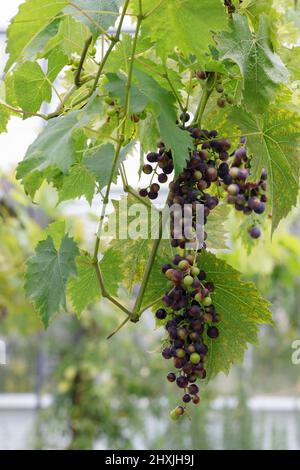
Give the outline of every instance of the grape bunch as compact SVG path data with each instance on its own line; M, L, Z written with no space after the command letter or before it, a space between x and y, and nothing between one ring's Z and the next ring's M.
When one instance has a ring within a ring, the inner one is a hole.
M166 183L168 180L168 176L172 173L174 169L173 165L173 161L171 152L166 150L165 146L162 142L158 144L158 152L149 152L146 158L149 163L145 164L142 169L143 173L148 175L152 175L150 183L147 188L142 188L139 192L140 196L144 197L148 197L150 200L154 200L158 197L158 193L160 189L160 184ZM157 178L157 182L153 182L155 175Z
M206 273L196 266L197 256L190 253L184 257L176 254L171 264L162 265L162 271L171 284L170 288L163 297L164 308L159 308L156 312L156 319L164 320L167 333L166 345L162 351L162 357L168 360L172 359L174 367L178 372L169 372L166 379L170 382L174 382L183 391L182 404L176 407L170 414L171 418L176 420L185 413L187 404L191 402L197 405L200 401L199 388L195 381L206 378L205 362L208 350L205 339L216 339L219 335L219 330L215 325L219 320L213 301L214 285L206 280Z
M264 213L266 209L267 195L266 197L267 183L267 173L265 169L262 170L261 177L258 182L251 182L247 181L250 175L250 162L247 153L246 147L244 145L235 151L233 160L230 166L225 161L220 165L218 171L219 176L222 181L227 192L227 203L233 205L237 211L241 211L246 215L255 214L260 215ZM253 225L248 230L251 237L255 239L260 237L261 231L258 226Z
M234 206L236 210L246 215L253 213L258 215L264 213L266 206L267 172L263 170L259 182L250 182L251 160L247 153L246 138L241 138L238 148L233 150L228 139L219 138L216 130L211 131L189 126L184 129L189 132L193 140L193 147L187 156L185 167L175 180L170 182L167 203L169 207L176 205L180 207L180 220L184 234L178 240L174 228L174 216L172 212L170 226L171 246L179 251L170 264L163 264L162 269L171 286L162 298L163 306L156 311L156 318L164 323L167 334L167 343L162 352L164 359L172 360L177 373L170 371L166 378L171 382L176 382L177 386L183 390L182 403L169 413L172 419L177 419L185 413L187 404L191 402L196 404L200 403L199 388L195 381L206 378L205 362L208 351L205 339L218 339L219 330L215 324L220 321L213 302L214 285L206 279L206 273L197 267L197 257L199 252L206 249L205 242L190 251L187 250L187 243L197 241L197 222L196 213L198 204L202 204L204 213L203 225L205 226L210 214L217 206L224 195L227 203ZM171 152L166 150L164 143L159 143L158 152L147 154L148 163L156 163L156 167L146 164L143 169L145 173L157 174L158 167L163 170L157 177L166 181L174 166ZM141 190L140 196L156 199L159 188L158 183L153 183L152 178L149 187ZM253 225L249 228L249 233L252 238L259 238L261 232L259 226ZM184 229L187 221L191 227L191 233L187 235ZM208 235L204 230L204 241Z

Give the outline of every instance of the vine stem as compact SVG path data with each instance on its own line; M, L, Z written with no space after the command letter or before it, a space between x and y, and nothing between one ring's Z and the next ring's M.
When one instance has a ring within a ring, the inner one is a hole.
M79 64L75 75L74 82L77 88L81 86L81 74L88 50L93 38L91 37L93 36L89 36L89 37L85 42L83 50L81 55Z
M134 60L141 23L143 18L141 10L141 1L140 4L140 13L137 19L137 23L132 48L131 59L125 91L124 117L122 123L118 140L115 151L110 175L103 202L102 210L100 218L98 231L95 243L93 259L93 263L95 267L97 277L102 295L107 298L113 303L126 313L131 320L132 313L115 299L109 295L106 289L102 273L99 265L98 256L101 234L110 192L112 182L120 153L124 140L124 136L126 128L126 120L129 111L130 93L133 71ZM123 21L129 4L129 0L126 0L114 41L110 46L100 65L97 76L94 83L94 88L97 84L104 66L113 47L116 41L118 41Z
M149 279L152 269L154 261L155 260L162 236L162 213L163 212L159 211L159 234L158 238L154 241L148 262L145 271L139 291L133 308L133 312L131 318L131 322L137 322L140 317L140 310L145 292Z
M215 85L216 79L216 74L214 73L210 75L210 76L207 80L207 82L203 88L203 92L197 109L195 114L194 123L195 124L199 126L201 128L202 119L206 106L211 94L212 94Z

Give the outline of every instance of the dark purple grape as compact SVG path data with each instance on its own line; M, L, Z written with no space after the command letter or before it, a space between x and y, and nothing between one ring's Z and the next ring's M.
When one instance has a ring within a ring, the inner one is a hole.
M146 157L148 162L153 163L157 162L159 157L159 154L155 152L152 152L146 155L148 156Z
M145 187L144 189L142 189L139 191L139 195L142 197L147 197L148 193L148 191Z
M217 327L211 326L207 329L207 334L209 338L214 339L216 339L219 335L219 331Z
M183 376L179 376L178 378L177 376L176 382L178 387L181 388L187 388L188 384L188 380L187 377Z
M166 310L161 308L157 310L155 316L156 314L156 318L162 320L166 318L167 314Z
M148 194L149 199L154 200L158 197L158 193L156 192L150 191Z
M186 111L184 114L183 112L180 116L180 121L184 123L188 122L190 120L190 116Z
M191 400L192 399L190 395L189 394L185 394L184 396L183 394L182 401L185 403L189 403Z
M162 173L158 175L158 179L159 183L161 183L162 184L167 182L168 178L168 176L164 173Z
M250 233L251 238L256 239L260 238L261 234L261 231L259 227L255 226L256 227L252 227L249 231L249 235Z
M167 376L167 380L170 382L175 382L176 378L176 376L173 372L169 372Z

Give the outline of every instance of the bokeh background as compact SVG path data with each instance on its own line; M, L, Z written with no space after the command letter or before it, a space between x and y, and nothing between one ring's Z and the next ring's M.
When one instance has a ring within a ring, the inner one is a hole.
M193 409L192 420L184 419L179 424L169 421L168 411L178 403L177 391L165 379L169 364L162 360L159 351L162 332L156 329L152 313L148 311L138 325L130 325L109 341L105 337L120 323L120 313L105 302L99 302L77 319L72 311L58 317L45 333L30 304L25 299L23 289L24 262L30 255L48 223L60 217L66 218L68 229L87 245L92 244L99 212L99 200L90 208L82 199L75 203L64 203L56 207L57 197L51 188L43 187L38 196L38 204L32 204L14 179L14 170L43 124L36 118L23 120L13 117L8 126L8 133L0 135L0 339L6 342L7 365L0 365L0 449L281 449L300 449L300 366L292 362L293 342L300 339L300 232L299 211L295 210L280 226L271 243L268 233L249 254L242 244L233 219L228 222L231 249L219 254L242 273L245 278L256 282L262 294L272 302L275 326L261 328L259 346L248 348L242 365L235 365L227 378L223 374L202 390L202 405ZM0 4L0 77L5 63L5 33L9 20L17 11L19 0L11 0ZM117 184L113 191L120 193L120 188ZM136 168L130 160L128 169Z

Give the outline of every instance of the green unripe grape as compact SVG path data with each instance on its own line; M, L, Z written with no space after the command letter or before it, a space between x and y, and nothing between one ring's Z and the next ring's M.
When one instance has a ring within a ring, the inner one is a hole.
M178 420L179 418L178 414L176 413L176 409L172 409L174 410L171 410L170 414L169 414L171 419L174 420Z
M193 266L190 271L191 275L195 277L199 275L200 271L198 267L194 266Z
M97 49L94 45L93 48L92 48L90 53L91 53L92 56L95 56L97 52Z
M183 358L185 357L185 353L184 349L180 349L182 348L176 350L176 356L179 358Z
M178 265L178 267L181 271L185 271L189 269L190 267L190 265L188 261L186 260L181 260Z
M193 176L195 180L195 181L199 181L201 180L203 175L202 175L201 171L198 170L194 172Z
M212 300L211 297L205 297L203 301L203 305L206 307L210 306L212 304Z
M189 287L193 284L193 280L194 280L192 276L188 275L186 277L185 275L183 282L185 287Z
M200 303L201 301L202 303L202 297L200 293L197 293L195 296L195 300Z
M222 93L224 92L224 88L222 84L217 84L216 89L216 90L218 93Z
M200 358L201 359L199 354L195 352L191 354L190 358L190 362L192 362L194 364L198 364L200 362Z
M107 116L111 117L115 115L116 114L116 110L113 108L109 109L107 111Z

